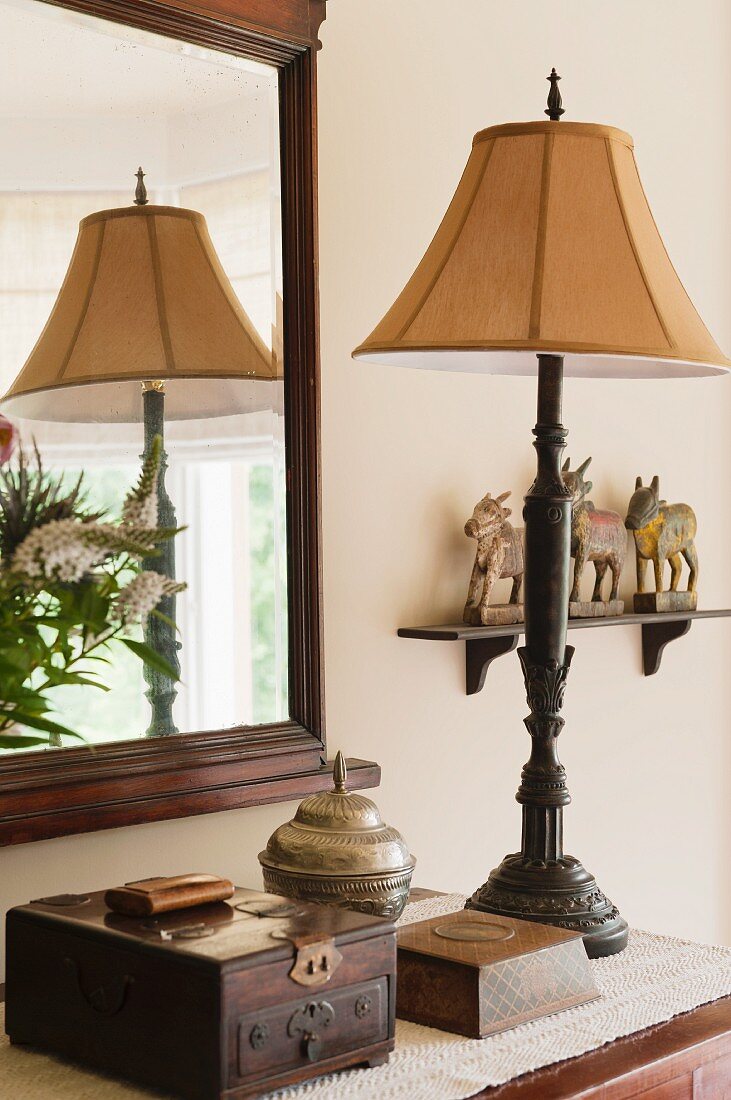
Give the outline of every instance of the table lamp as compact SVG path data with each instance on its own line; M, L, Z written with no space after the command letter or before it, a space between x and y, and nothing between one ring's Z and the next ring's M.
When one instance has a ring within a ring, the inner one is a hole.
M566 645L569 593L571 496L563 481L560 461L567 433L561 422L563 374L587 377L664 377L718 374L731 368L694 308L668 258L640 183L630 135L606 125L559 122L563 111L555 68L549 77L548 120L493 126L477 134L457 191L426 254L392 308L353 356L369 362L455 371L538 375L537 423L534 429L538 474L525 499L525 646L518 650L526 685L532 748L516 798L523 808L521 852L509 855L467 903L469 908L580 930L590 958L621 952L627 941L627 923L578 859L563 853L563 807L570 802L565 771L557 756L557 738L564 724L560 714L573 648Z
M4 412L30 420L97 423L144 422L144 452L147 456L155 436L164 437L164 419L185 420L224 416L279 407L277 365L240 303L213 247L203 215L188 209L148 204L142 168L138 170L134 205L93 213L82 220L70 265L50 317L29 358L1 402ZM177 693L173 681L163 673L145 665L152 716L147 736L177 733L171 710ZM149 617L145 639L179 673L178 648L175 629L175 596L161 600L160 610L170 621ZM175 510L165 488L166 455L163 447L158 483L159 526L176 527ZM145 567L175 577L174 541L162 542L159 555L145 562Z

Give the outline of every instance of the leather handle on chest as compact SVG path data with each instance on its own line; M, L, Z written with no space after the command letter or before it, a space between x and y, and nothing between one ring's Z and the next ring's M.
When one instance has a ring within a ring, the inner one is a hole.
M108 985L101 985L87 992L83 984L79 964L70 957L65 957L64 964L73 976L77 990L87 1005L96 1013L101 1016L110 1017L117 1015L123 1008L126 1002L129 990L135 979L128 975L123 975L121 979L116 979Z

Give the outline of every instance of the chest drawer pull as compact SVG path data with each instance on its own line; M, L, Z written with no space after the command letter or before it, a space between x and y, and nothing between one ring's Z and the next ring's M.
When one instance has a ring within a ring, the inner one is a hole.
M322 1030L330 1025L335 1016L335 1011L330 1003L326 1001L320 1002L310 1002L293 1014L289 1021L287 1030L290 1037L301 1035L301 1044L302 1052L311 1063L318 1060L322 1050Z

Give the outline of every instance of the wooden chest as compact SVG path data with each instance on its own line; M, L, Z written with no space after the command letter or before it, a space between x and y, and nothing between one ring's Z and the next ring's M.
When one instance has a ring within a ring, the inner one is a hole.
M396 943L394 924L379 918L238 888L231 900L151 918L123 917L106 909L102 893L46 899L10 910L7 919L6 1028L12 1043L29 1043L190 1100L240 1100L345 1067L386 1062L394 1037Z

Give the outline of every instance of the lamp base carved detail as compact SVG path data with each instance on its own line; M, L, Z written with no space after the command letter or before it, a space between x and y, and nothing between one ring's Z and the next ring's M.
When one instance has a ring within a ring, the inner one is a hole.
M531 920L572 930L583 934L586 951L590 958L602 957L622 951L627 944L628 927L618 910L599 888L594 878L576 858L567 855L552 861L534 860L517 853L506 856L499 868L492 872L487 882L475 892L466 904L466 908L520 919Z
M565 722L560 715L574 647L565 645L569 602L578 603L581 568L576 572L574 589L570 589L569 576L573 535L577 537L577 564L581 567L585 557L599 552L589 529L597 514L585 515L581 531L573 525L573 505L583 500L591 484L582 479L588 460L575 472L560 467L567 432L561 422L563 359L560 355L539 354L537 421L534 430L537 459L536 479L525 498L524 516L525 524L525 646L518 650L530 713L523 721L531 737L531 756L524 766L516 798L522 808L522 840L520 853L509 855L467 902L468 909L563 927L582 934L588 957L599 957L623 951L628 939L628 926L612 903L601 891L592 875L573 857L563 854L563 810L570 802L565 770L558 756L557 741ZM611 565L616 584L625 535L619 515L612 518L615 539L607 544L593 595L599 600L601 578ZM618 596L614 586L609 597Z

